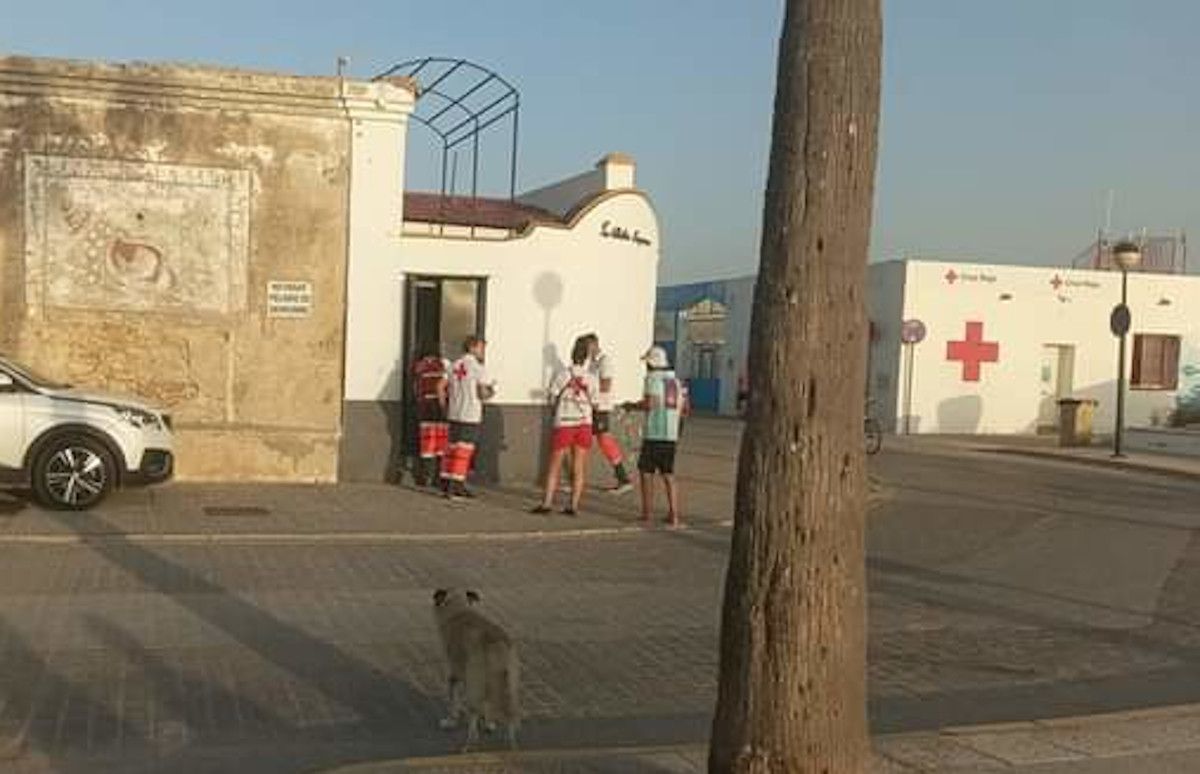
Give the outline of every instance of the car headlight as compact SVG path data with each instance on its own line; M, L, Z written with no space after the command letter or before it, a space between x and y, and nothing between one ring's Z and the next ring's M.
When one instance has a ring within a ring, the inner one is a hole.
M157 416L152 413L139 409L131 407L115 407L117 414L124 420L135 427L140 428L153 428L158 429L162 426Z

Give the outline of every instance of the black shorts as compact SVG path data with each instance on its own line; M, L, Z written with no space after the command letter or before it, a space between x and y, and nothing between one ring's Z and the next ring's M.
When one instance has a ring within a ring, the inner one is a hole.
M605 411L595 411L593 414L593 435L598 435L610 432L610 424L611 412Z
M445 412L439 403L432 401L418 401L417 406L417 417L419 422L446 422Z
M473 423L449 422L449 443L461 443L477 445L479 433L479 424Z
M673 475L677 443L672 441L663 441L645 440L642 444L638 462L638 470L642 473L651 474L660 473L666 475Z

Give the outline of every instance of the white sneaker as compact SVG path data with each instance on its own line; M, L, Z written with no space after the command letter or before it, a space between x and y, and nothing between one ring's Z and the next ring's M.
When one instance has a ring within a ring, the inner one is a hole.
M615 496L626 494L633 491L634 487L632 483L628 482L618 484L608 491Z

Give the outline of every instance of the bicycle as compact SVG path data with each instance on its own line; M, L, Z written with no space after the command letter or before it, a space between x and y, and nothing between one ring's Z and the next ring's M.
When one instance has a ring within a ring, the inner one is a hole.
M643 417L641 411L636 409L628 409L621 406L617 406L612 409L610 420L610 426L621 447L631 455L640 449L642 441Z

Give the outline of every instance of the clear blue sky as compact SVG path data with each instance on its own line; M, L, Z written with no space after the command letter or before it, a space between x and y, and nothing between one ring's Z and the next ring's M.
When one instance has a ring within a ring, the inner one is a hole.
M341 2L77 0L35 3L0 0L0 50L12 53L118 60L178 60L309 73L330 73L338 53L351 56L353 75L370 76L397 60L432 54L466 57L496 68L517 84L523 94L521 186L531 187L583 169L609 150L627 150L639 161L639 182L652 194L663 220L666 282L751 272L755 265L781 3L776 0L613 0L591 3L557 0L345 0ZM1200 3L1188 0L892 0L886 2L883 124L873 258L915 254L1043 264L1065 262L1094 237L1109 188L1116 189L1114 228L1186 229L1200 240L1200 44ZM415 129L411 144L413 184L431 186L429 147Z

